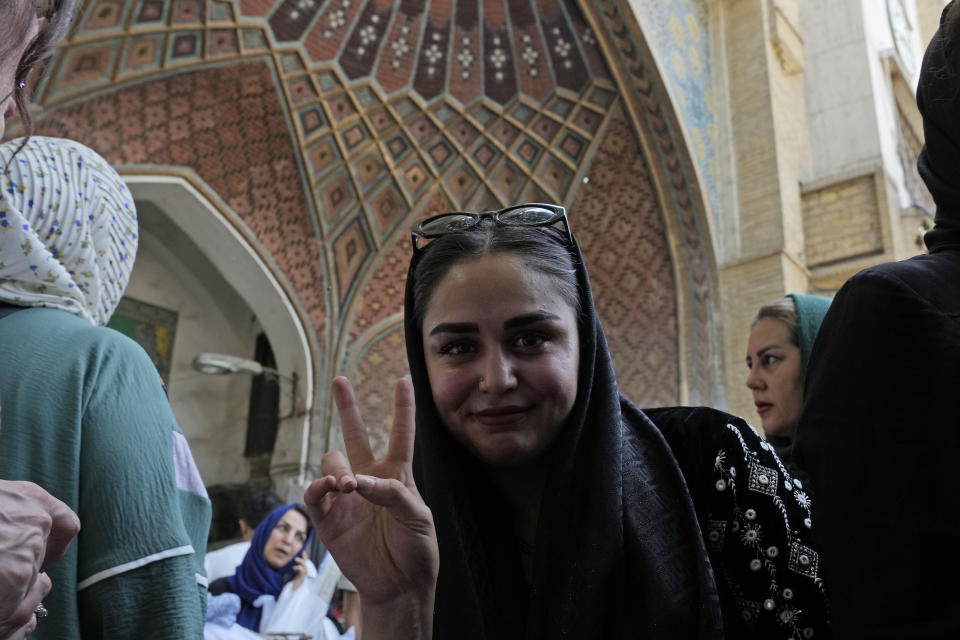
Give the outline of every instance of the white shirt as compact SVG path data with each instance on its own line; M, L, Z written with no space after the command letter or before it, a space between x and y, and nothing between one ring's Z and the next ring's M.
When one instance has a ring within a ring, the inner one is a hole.
M205 561L205 567L208 581L211 582L222 577L227 577L235 574L237 568L242 562L251 543L245 541L232 544L206 554Z

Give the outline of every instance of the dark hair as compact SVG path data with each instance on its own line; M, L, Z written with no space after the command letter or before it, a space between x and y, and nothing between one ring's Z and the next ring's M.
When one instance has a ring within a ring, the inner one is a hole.
M54 52L58 44L66 35L71 21L76 0L26 0L19 3L19 12L10 17L6 42L13 42L14 47L22 41L15 38L17 34L25 34L31 19L35 16L38 8L42 8L41 13L45 19L36 36L29 44L18 62L14 79L18 81L26 78L35 67L45 62ZM13 95L24 130L24 137L14 155L22 149L33 130L33 121L30 110L28 97L26 91L18 91ZM2 55L9 55L9 50L3 50ZM17 7L11 5L11 11L16 11ZM5 0L4 4L15 4Z
M284 502L277 494L272 491L259 491L250 494L244 502L240 506L238 510L238 519L245 521L251 529L255 529L265 517L275 509L284 504Z
M299 513L304 517L308 524L308 534L312 527L312 521L304 505L297 503L290 509Z
M308 538L313 528L313 523L307 511L305 506L299 503L295 503L289 511L294 511L302 515L307 523L306 534Z
M431 241L417 258L413 273L414 281L414 304L413 315L418 329L422 328L426 307L437 285L450 268L459 262L495 253L513 253L520 257L525 267L534 269L553 278L563 299L572 307L579 319L581 308L575 268L572 254L566 247L566 236L555 229L542 227L528 227L497 225L491 220L483 220L481 224L469 230L442 236Z

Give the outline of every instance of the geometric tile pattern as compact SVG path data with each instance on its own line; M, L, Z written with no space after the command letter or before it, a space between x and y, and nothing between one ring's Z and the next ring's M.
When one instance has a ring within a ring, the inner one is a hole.
M47 109L118 82L270 54L293 125L302 167L310 167L308 200L318 225L320 245L328 250L349 225L357 252L335 251L334 316L342 316L366 272L356 257L376 254L394 227L409 219L440 191L445 201L457 209L502 206L519 198L565 202L572 196L579 163L617 93L595 39L573 2L540 2L536 13L528 0L506 3L501 11L490 10L497 3L463 3L411 1L400 3L346 0L287 0L277 3L181 0L175 2L98 0L88 3L39 97ZM383 216L385 202L395 206L393 215ZM358 217L366 233L356 235Z
M692 155L700 166L700 172L714 209L715 216L719 214L717 186L717 154L716 139L717 121L713 104L715 90L712 71L711 44L709 36L711 0L674 0L670 2L633 2L639 18L643 22L650 46L658 51L660 58L666 62L662 67L662 71L677 98L677 109L690 139Z
M314 329L322 336L326 329L324 300L318 283L325 281L323 263L297 165L297 154L287 134L287 124L267 65L261 61L182 73L104 93L50 112L38 120L37 134L67 136L89 144L114 165L142 167L152 165L189 170L217 195L249 230L250 239L275 260L294 289Z
M678 401L679 342L684 343L689 399L709 402L718 384L713 368L715 277L701 194L666 90L634 23L628 0L457 0L385 2L381 0L93 0L86 3L37 94L39 131L73 137L92 146L123 169L175 171L209 189L231 217L241 220L251 239L282 270L320 343L317 407L327 406L326 381L339 363L352 362L356 373L404 369L389 330L399 317L412 222L423 215L450 209L488 209L527 199L566 203L590 264L599 303L623 389L644 405ZM679 294L691 319L677 317ZM678 249L673 259L666 238Z
M684 355L685 403L723 406L725 395L722 380L723 363L719 348L722 339L716 320L719 305L717 269L708 228L706 197L701 189L693 158L684 141L677 111L668 97L668 91L653 61L653 54L644 38L632 9L622 0L597 0L583 5L594 23L599 25L597 36L608 44L613 53L613 66L620 71L622 95L629 109L634 126L641 132L642 150L658 188L658 198L664 210L668 236L675 242L672 258L678 293L684 305L677 318Z
M622 108L617 107L589 172L589 182L580 189L571 211L571 224L585 254L598 310L610 348L619 385L622 391L641 406L661 406L676 403L679 394L678 381L677 314L675 287L664 221L658 206L650 174Z
M364 418L375 454L383 455L386 451L393 416L394 392L396 381L401 377L408 374L402 321L398 319L389 330L375 333L371 341L365 343L357 350L359 357L355 367L351 371L351 380L364 408Z
M622 108L617 108L603 131L588 182L580 189L569 213L572 227L589 262L592 286L614 362L618 383L623 392L642 406L656 406L675 403L678 396L678 363L676 305L673 277L664 225L656 200L650 176ZM392 319L398 324L381 342L363 343L355 349L355 388L368 414L367 423L374 442L384 444L388 437L392 408L392 383L407 372L405 361L390 360L383 352L403 353L402 326L395 301L401 297L410 253L405 242L398 242L387 254L371 283L352 328L356 340Z

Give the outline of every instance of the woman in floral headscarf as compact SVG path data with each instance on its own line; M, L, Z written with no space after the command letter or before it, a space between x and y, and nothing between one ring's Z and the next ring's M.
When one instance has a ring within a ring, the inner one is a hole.
M210 517L210 504L184 437L176 423L151 360L137 344L117 332L104 328L126 288L137 247L137 219L132 196L116 172L96 152L69 140L33 137L24 145L16 139L0 147L0 402L3 408L3 427L0 431L0 478L35 481L78 513L83 527L76 542L49 572L54 588L43 600L50 613L31 638L201 638L206 598L202 559Z
M80 144L64 140L34 138L8 168L3 187L10 206L0 206L0 302L21 307L46 307L60 309L79 316L97 326L105 326L126 288L137 246L137 220L132 198L117 174L102 158Z
M46 571L63 553L79 529L77 517L68 507L35 484L0 480L0 512L5 516L0 522L0 555L4 560L0 567L0 639L17 639L30 634L45 611L41 601L51 587ZM33 69L49 57L66 32L73 12L74 0L51 0L40 3L33 0L6 0L0 3L0 140L4 133L7 119L19 112L23 130L29 133L32 129L28 100L28 80Z

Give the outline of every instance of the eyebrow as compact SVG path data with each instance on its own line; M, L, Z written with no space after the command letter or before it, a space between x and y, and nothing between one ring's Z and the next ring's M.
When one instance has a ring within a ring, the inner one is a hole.
M783 348L778 344L774 343L766 346L762 348L757 351L757 355L760 356L764 355L768 351L772 349Z
M511 330L528 325L546 321L557 321L561 319L558 315L545 311L539 311L511 318L504 322L504 330ZM430 337L431 336L441 333L463 334L480 332L478 324L464 322L462 323L440 323L433 327L429 333Z
M457 334L470 333L477 333L479 330L478 325L474 323L439 323L429 333L430 336L440 333L453 333Z
M512 318L504 322L504 328L509 330L540 322L549 321L557 321L561 319L558 315L545 311L539 311L528 314L526 314Z

